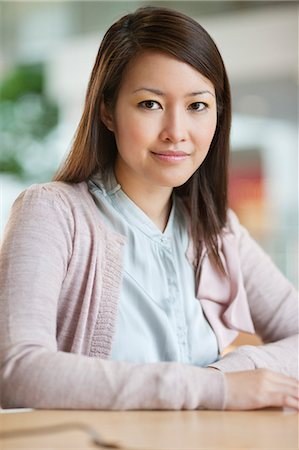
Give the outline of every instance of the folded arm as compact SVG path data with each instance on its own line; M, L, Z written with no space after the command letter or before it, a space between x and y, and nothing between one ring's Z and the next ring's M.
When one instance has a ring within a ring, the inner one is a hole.
M299 331L298 310L298 294L293 286L284 276L268 256L243 227L234 225L238 241L240 260L243 278L251 315L257 335L261 338L265 345L257 346L242 346L229 353L212 366L224 371L248 370L258 368L266 368L298 378L298 335ZM233 223L237 220L233 214Z

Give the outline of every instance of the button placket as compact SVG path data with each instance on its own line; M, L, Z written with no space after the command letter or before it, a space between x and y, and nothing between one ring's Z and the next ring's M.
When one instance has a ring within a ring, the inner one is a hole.
M169 238L161 237L161 244L163 239L163 250L166 266L167 279L169 290L169 298L168 300L171 306L171 315L173 319L173 325L177 341L181 362L190 362L190 358L187 340L187 334L185 313L176 276L174 261L174 256Z

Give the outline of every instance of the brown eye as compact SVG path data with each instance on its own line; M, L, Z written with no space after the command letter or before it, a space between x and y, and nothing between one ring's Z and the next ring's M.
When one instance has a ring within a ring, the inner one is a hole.
M147 100L142 102L141 103L140 101L139 106L145 109L154 110L160 109L161 107L159 103L155 101L151 100Z
M189 109L195 111L201 111L207 108L209 106L205 103L201 102L195 102L191 104L188 108Z

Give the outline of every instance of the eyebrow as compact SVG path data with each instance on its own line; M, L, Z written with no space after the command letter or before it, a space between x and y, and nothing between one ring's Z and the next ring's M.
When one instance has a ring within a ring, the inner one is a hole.
M141 87L133 91L133 93L136 93L140 91L146 91L154 94L160 96L165 96L165 93L157 89L145 87ZM199 90L201 91L197 91L191 92L185 95L185 97L190 97L198 95L209 94L215 97L215 96L211 91L207 90Z

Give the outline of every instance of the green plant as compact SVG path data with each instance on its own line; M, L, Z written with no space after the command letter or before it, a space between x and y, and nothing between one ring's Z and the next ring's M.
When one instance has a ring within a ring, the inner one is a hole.
M30 180L33 174L38 172L37 168L33 168L30 161L35 163L39 160L42 161L48 156L41 153L47 150L45 143L45 139L58 123L58 106L46 95L45 88L45 82L44 69L42 64L16 66L12 71L11 70L0 83L0 141L1 145L0 158L0 172L12 174L18 178L24 180ZM39 178L48 177L47 173L41 173Z

